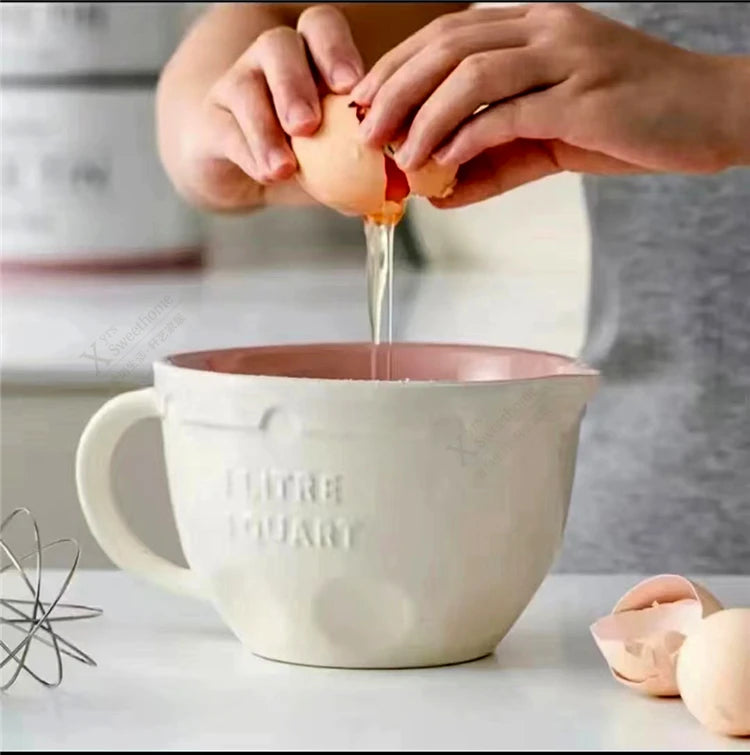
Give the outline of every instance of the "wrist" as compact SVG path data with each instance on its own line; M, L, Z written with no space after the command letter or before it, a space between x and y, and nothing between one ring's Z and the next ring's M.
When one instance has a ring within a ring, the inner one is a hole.
M721 72L721 80L719 84L723 91L723 100L725 104L723 112L718 115L724 125L728 161L730 166L750 166L750 56L722 56L719 60Z

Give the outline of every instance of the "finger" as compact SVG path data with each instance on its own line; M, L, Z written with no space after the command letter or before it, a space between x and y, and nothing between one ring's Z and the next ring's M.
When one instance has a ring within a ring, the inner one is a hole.
M264 185L253 180L256 171L253 158L249 150L242 131L233 116L225 111L219 111L221 116L215 130L215 144L219 146L220 154L243 171L241 176L226 168L222 172L221 180L224 203L232 209L240 209L258 206L260 195L264 204L292 206L312 206L318 204L299 184L297 180L293 177Z
M388 79L378 91L362 124L362 131L366 141L372 144L382 144L392 139L402 126L405 119L424 102L440 83L465 59L473 54L500 48L504 49L523 46L528 40L527 27L521 19L466 26L457 30L455 34L426 45Z
M490 107L475 115L463 125L447 143L434 154L435 161L442 164L464 164L488 149L520 138L535 139L554 139L564 134L566 107L553 95L554 89L543 92L514 98Z
M464 121L470 117L482 106L536 89L558 83L557 77L551 74L551 61L541 59L529 48L517 48L473 55L463 61L433 93L420 109L411 124L407 138L394 157L402 170L419 168L448 136Z
M591 151L556 140L549 141L518 139L485 151L459 168L457 183L452 194L447 198L430 200L437 207L445 209L475 203L506 192L525 184L562 171L607 175L631 175L651 172L648 168L625 162L602 153Z
M207 115L192 131L196 136L196 146L195 173L187 178L188 197L200 206L219 212L229 212L257 206L264 189L255 177L258 171L241 130L231 113L213 105L208 108Z
M238 123L232 113L217 108L215 132L214 140L221 156L226 158L243 170L246 174L257 181L261 172Z
M255 165L255 171L252 175L257 181L265 183L289 177L296 168L296 160L292 151L286 140L271 102L269 91L262 73L255 69L247 69L240 74L234 74L226 81L222 81L217 87L214 101L232 115L239 126Z
M301 207L320 206L318 202L309 195L301 186L297 180L293 179L278 182L264 188L264 196L266 204L276 206L280 205L296 207Z
M321 115L318 91L306 55L304 40L294 30L287 27L277 27L261 35L250 49L248 64L253 68L262 70L269 90L278 119L286 133L293 135L308 135L314 133L320 123Z
M364 72L363 61L353 39L347 20L339 10L331 6L319 5L307 9L300 15L297 26L299 33L304 39L316 66L330 90L337 93L346 93L359 81Z
M627 175L662 172L649 167L628 162L604 153L579 147L557 140L553 140L545 144L556 163L564 170L581 173L604 175Z
M366 75L352 91L352 98L360 104L367 105L372 103L381 86L400 68L430 42L442 38L448 38L465 26L469 25L521 18L528 12L528 5L519 5L505 8L484 8L443 15L422 28L381 57Z
M433 205L442 209L459 207L485 200L508 191L529 182L560 172L560 168L541 142L517 140L488 151L477 158L461 166L458 173L458 181L451 196L441 199L430 199Z

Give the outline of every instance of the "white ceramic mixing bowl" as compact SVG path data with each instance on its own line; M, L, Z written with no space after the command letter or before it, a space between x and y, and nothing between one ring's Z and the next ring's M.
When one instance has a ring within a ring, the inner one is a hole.
M82 508L93 533L114 563L173 590L209 599L238 637L258 656L304 664L346 667L402 667L435 665L464 661L490 653L524 609L549 570L561 542L569 504L582 413L597 384L597 373L565 357L515 349L427 344L399 344L374 351L370 344L320 344L239 349L179 355L155 364L155 387L127 393L108 402L88 423L77 451L77 481ZM181 542L190 568L185 570L153 554L133 535L115 506L109 471L114 448L129 425L148 416L161 418L170 491ZM389 363L392 380L369 380L374 353L381 375Z

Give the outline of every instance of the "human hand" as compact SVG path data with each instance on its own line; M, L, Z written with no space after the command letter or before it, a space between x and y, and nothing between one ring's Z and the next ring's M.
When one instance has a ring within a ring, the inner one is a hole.
M351 93L358 103L371 106L362 124L364 140L376 146L407 133L395 157L401 169L420 168L433 153L438 162L460 164L459 181L452 196L432 203L445 208L481 200L563 169L587 173L715 172L736 164L750 164L750 74L748 58L712 56L682 49L570 3L549 3L492 9L475 9L443 16L411 36L381 58Z
M167 130L167 139L178 130L178 156L170 162L174 183L191 201L215 210L245 210L271 201L294 204L312 202L292 178L298 167L286 136L313 134L321 124L320 92L346 93L362 77L364 66L345 17L334 7L319 4L301 12L295 28L280 24L261 33L232 66L201 94L199 104L191 110L189 128Z

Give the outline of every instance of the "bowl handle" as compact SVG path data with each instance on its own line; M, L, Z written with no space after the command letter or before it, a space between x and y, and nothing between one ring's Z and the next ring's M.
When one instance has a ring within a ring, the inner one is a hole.
M140 420L161 417L155 388L146 388L122 394L105 403L89 421L79 441L76 459L76 479L79 501L89 528L103 550L117 566L144 578L172 592L193 597L205 597L195 573L153 553L133 532L122 516L113 493L111 477L112 457L118 443L127 429Z

